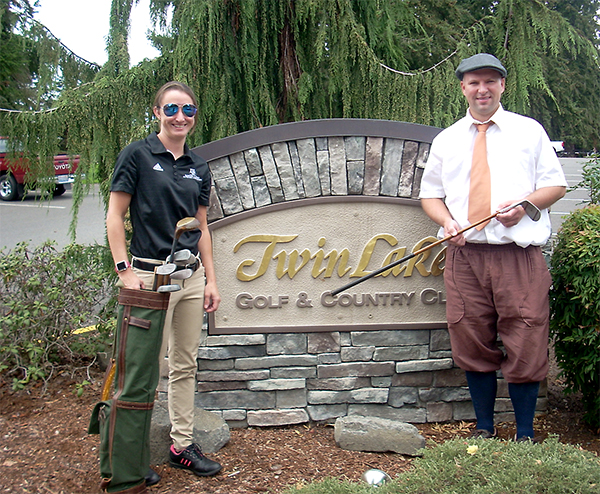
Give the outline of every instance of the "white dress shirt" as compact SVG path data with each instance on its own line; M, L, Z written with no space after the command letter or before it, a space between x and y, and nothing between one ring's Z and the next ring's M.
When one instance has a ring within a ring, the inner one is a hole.
M499 204L508 201L516 202L538 189L550 186L568 186L562 168L545 130L537 121L525 116L506 111L500 106L491 119L494 123L487 131L487 154L491 177L491 197L492 213L499 209ZM421 184L420 198L443 198L450 213L461 229L471 224L467 219L468 209L470 170L474 142L477 131L475 121L467 110L467 115L443 131L433 140ZM549 211L544 209L538 222L533 222L526 214L516 226L507 228L494 218L481 232L473 228L464 233L466 242L496 244L515 243L522 247L530 245L544 245L551 234ZM443 237L443 227L438 234Z

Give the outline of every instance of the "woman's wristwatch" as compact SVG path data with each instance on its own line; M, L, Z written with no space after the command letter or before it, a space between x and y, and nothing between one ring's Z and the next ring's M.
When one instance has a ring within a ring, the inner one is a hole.
M131 267L131 264L126 260L122 260L124 261L117 262L115 265L115 271L118 273L126 271L127 269Z

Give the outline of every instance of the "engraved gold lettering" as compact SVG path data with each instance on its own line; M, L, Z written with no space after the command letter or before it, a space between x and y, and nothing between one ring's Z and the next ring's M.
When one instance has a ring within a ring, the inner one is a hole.
M291 279L307 264L311 257L309 249L306 249L301 253L302 259L300 266L296 268L299 253L296 249L287 254L285 250L278 253L272 258L277 260L276 275L279 280L287 273ZM286 256L288 259L288 266L286 270L285 266Z
M234 247L234 254L246 243L267 243L259 266L257 271L253 276L244 272L244 268L251 266L256 262L250 259L242 261L237 269L236 274L238 280L243 281L251 281L265 274L267 270L275 248L278 243L285 243L290 242L295 239L299 235L251 235L239 241Z
M318 242L319 250L310 258L315 260L312 270L311 274L314 279L319 278L320 274L324 272L326 268L322 268L321 265L324 258L325 254L324 250L322 248L327 240L323 237L321 237Z
M325 278L330 278L334 271L335 265L339 262L337 271L340 278L344 276L351 268L347 266L350 254L348 249L346 247L338 254L336 250L333 250L324 256L326 260L329 259L325 273Z
M323 249L326 243L326 237L320 237L317 243L319 248L313 255L308 248L302 250L294 249L290 251L282 250L274 254L275 249L279 244L288 243L297 239L298 235L263 235L251 235L239 241L234 248L234 254L247 244L265 244L261 260L247 259L240 262L236 271L236 278L241 281L252 281L266 274L272 259L276 261L275 274L279 280L287 274L291 280L312 260L311 276L315 279L319 277L331 278L335 272L341 278L350 272L350 278L362 277L370 273L369 266L373 261L375 250L381 251L381 240L386 245L396 248L387 253L381 265L385 267L406 256L407 246L396 247L399 241L391 234L379 234L368 240L362 251L356 268L352 271L349 248L345 248L340 251L333 249L327 252ZM398 278L402 273L405 278L411 277L415 270L423 277L443 275L446 248L444 248L431 259L431 267L425 264L433 254L433 250L427 250L407 260L408 261L385 271L378 276L387 277L391 275ZM413 246L412 253L420 250L425 246L436 241L435 237L429 236L420 240ZM259 264L254 274L245 271L256 264Z
M406 255L406 247L401 247L390 252L384 261L383 266L390 264L402 258ZM382 277L387 277L390 273L395 277L399 276L406 268L406 264L400 264L386 271L381 274Z
M445 246L436 256L432 261L431 272L432 276L439 276L443 274L444 268L439 266L444 263L446 256L446 252L447 248Z
M428 250L411 259L408 264L404 277L411 277L413 272L413 268L416 268L420 274L425 278L431 274L423 264L429 257L431 253L431 250ZM432 243L438 240L434 237L428 236L417 243L413 249L413 251L420 250L427 243Z
M373 253L375 249L376 244L378 240L385 240L390 246L394 247L398 243L397 239L393 236L389 234L381 234L377 235L368 241L364 248L356 270L350 275L350 278L357 277L361 277L366 275L370 273L366 269L371 259Z

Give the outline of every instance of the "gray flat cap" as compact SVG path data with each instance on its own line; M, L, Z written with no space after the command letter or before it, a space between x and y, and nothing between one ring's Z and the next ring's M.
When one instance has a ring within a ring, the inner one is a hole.
M508 75L506 69L496 57L490 54L485 53L481 53L462 60L457 68L455 73L458 79L462 81L465 73L483 69L492 69L497 70L504 78Z

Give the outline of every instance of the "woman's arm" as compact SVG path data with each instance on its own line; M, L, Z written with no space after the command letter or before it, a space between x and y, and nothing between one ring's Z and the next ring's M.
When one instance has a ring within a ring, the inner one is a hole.
M129 259L126 243L125 228L125 217L131 201L131 195L124 192L110 192L109 202L106 220L107 236L112 256L115 263ZM126 270L118 273L120 279L126 288L139 289L145 288L144 284L136 275L130 267Z
M207 219L207 206L200 206L196 214L196 218L200 221L200 229L202 234L198 243L198 248L203 266L205 270L206 282L204 297L204 308L206 312L213 312L217 310L221 300L218 290L216 281L216 277L213 260L212 241Z

